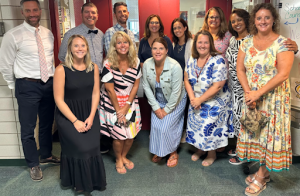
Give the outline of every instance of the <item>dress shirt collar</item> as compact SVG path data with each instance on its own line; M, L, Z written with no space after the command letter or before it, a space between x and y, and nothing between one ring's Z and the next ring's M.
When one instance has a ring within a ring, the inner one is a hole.
M124 33L125 28L124 28L118 23L113 27L116 29L120 31L123 31ZM126 27L127 31L129 30L127 29Z
M83 30L84 28L84 30L87 34L89 30L97 30L99 29L95 27L94 29L91 29L87 27L83 22L81 25L80 25Z
M23 24L27 29L33 33L35 33L36 27L34 27L29 24L24 20ZM38 29L40 33L41 27L40 29L40 24L38 28Z

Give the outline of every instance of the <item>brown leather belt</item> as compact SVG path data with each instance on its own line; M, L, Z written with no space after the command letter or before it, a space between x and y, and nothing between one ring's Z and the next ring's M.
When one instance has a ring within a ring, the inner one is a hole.
M27 81L29 81L39 83L45 83L40 79L26 78L21 78ZM54 77L49 77L48 81L52 79Z

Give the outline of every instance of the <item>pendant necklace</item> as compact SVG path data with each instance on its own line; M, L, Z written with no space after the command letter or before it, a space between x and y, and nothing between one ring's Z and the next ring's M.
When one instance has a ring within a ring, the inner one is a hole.
M198 74L195 68L195 72L197 77L197 82L198 84L198 79L201 74L202 70L203 70L205 65L206 65L207 62L209 57L211 56L209 54L204 63L204 64L199 73Z
M177 50L179 54L181 52L184 46L185 45L180 46L178 43L178 50Z

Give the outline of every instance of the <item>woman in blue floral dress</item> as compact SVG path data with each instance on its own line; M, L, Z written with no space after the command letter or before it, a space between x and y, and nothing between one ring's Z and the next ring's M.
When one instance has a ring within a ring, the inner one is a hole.
M202 163L203 166L209 166L216 160L216 149L227 146L228 144L228 136L229 130L232 130L231 107L230 93L226 83L228 72L227 66L224 59L215 48L212 35L207 30L202 30L195 35L192 50L192 56L189 60L185 70L184 83L191 102L188 110L187 137L186 142L198 148L197 154L201 156L208 152L207 156Z

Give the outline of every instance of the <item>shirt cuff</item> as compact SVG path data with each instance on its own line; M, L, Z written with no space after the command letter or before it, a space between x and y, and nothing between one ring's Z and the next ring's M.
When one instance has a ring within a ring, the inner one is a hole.
M15 89L15 82L10 82L12 83L8 83L8 88L11 89Z

